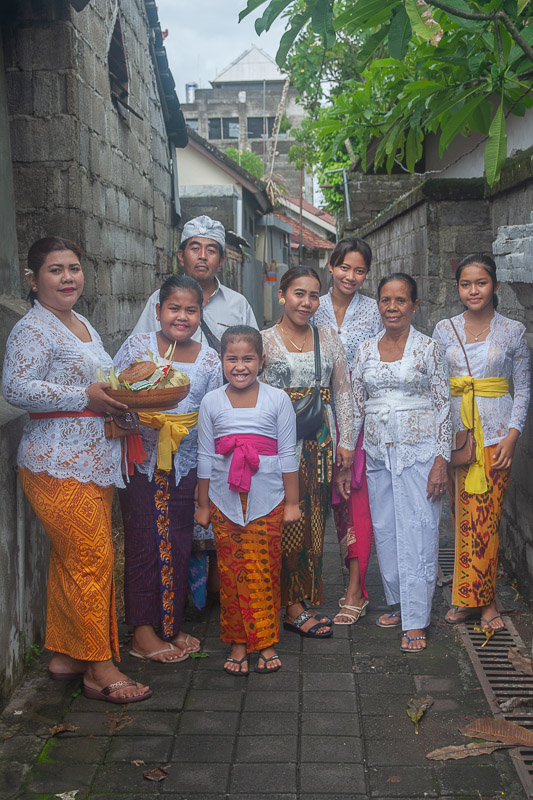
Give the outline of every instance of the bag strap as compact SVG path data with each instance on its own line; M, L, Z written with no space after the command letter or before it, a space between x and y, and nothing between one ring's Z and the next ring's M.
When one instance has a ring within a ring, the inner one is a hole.
M311 323L313 333L314 343L314 352L315 374L315 385L320 387L321 383L321 368L320 347L319 334L317 326Z
M220 356L221 348L220 341L212 332L205 321L203 317L202 317L200 325L202 331L207 340L208 346L214 349Z
M447 321L449 321L452 328L456 336L463 351L469 375L473 378L470 367L467 355L466 350L461 339L453 322L451 318ZM475 395L474 388L472 385L472 420L476 419L474 410L475 406Z

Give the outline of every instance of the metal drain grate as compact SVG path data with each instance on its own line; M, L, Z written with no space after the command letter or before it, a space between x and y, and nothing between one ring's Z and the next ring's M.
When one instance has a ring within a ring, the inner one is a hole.
M504 615L505 630L500 631L482 647L486 639L485 634L474 631L474 623L470 621L456 626L459 632L491 709L495 717L515 723L533 731L533 705L530 712L520 708L512 712L503 712L497 702L498 699L508 699L512 697L533 697L533 676L524 676L517 673L507 659L509 647L516 648L523 656L528 656L525 646L509 617ZM520 748L509 751L527 797L533 799L533 748ZM454 549L443 549L439 555L439 580L446 582L446 577L453 573ZM445 585L443 590L450 603L450 587Z

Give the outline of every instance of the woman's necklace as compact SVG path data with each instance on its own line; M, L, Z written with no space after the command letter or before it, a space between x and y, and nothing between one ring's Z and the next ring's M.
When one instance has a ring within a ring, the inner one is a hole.
M465 330L473 336L475 342L478 342L479 337L484 333L490 329L491 325L491 323L486 327L482 330L476 334L466 325L466 322L464 322L464 326Z
M280 329L286 338L293 346L298 352L302 352L306 342L309 326L307 326L305 334L304 339L301 346L299 346L291 339L283 328L280 322L279 324Z

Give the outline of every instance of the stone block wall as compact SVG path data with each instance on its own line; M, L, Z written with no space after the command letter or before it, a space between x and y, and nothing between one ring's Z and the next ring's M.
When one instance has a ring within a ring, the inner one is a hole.
M395 271L408 272L418 281L420 308L414 320L416 327L430 335L437 321L461 312L462 306L458 299L454 275L455 269L460 260L471 252L493 252L502 280L498 293L500 313L525 323L529 347L533 349L533 263L529 255L527 236L531 227L531 210L533 206L533 156L529 154L508 164L498 185L489 190L481 179L447 179L429 180L413 190L368 224L355 232L366 239L373 249L373 266L364 287L365 294L375 295L380 277ZM500 554L506 565L518 578L520 591L533 601L533 414L531 407L526 426L518 442L513 462L511 483L505 501L500 532ZM519 264L516 255L524 253Z
M35 239L53 233L77 240L84 254L85 290L77 309L92 321L111 353L115 351L132 328L149 294L172 268L173 236L172 182L170 167L170 153L149 45L150 30L146 18L143 0L93 0L79 14L66 2L43 3L21 0L3 28L4 50L9 110L20 263L23 269L28 247ZM136 111L123 120L111 99L108 66L108 49L117 17L120 22L129 77L128 103Z
M397 199L421 183L422 177L408 174L392 175L382 175L354 173L349 176L349 194L351 218L346 221L345 228L346 232L357 229L367 224Z

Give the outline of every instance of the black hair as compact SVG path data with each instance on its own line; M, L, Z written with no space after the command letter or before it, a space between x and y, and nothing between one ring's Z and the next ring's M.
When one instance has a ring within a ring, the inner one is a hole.
M195 235L181 242L178 248L180 250L183 252L185 249L187 244L193 239L199 238ZM224 256L225 252L224 247L220 243L213 240L213 242L217 247L219 251L220 259ZM211 238L209 237L201 237L204 238Z
M329 261L330 267L335 267L343 263L347 254L351 252L357 252L361 254L365 263L366 268L369 272L372 261L372 251L370 246L362 238L356 237L345 237L340 240L335 247L330 257Z
M223 358L229 344L236 341L244 340L250 343L253 347L260 360L263 354L263 342L262 337L259 331L251 326L243 325L237 325L228 327L221 336L221 357Z
M174 274L165 280L160 289L159 294L159 303L161 308L173 290L184 290L192 292L196 297L201 310L203 303L203 292L199 283L193 278L186 275Z
M56 236L49 236L38 240L32 244L28 252L27 261L27 266L36 278L40 270L50 253L58 251L72 251L81 263L81 248L74 242L68 239ZM32 288L27 296L33 306L37 297L37 294Z
M311 267L303 266L298 266L289 269L284 273L280 281L279 286L280 291L284 294L291 284L296 280L300 278L309 276L312 277L318 281L319 287L321 290L322 286L321 280L316 270Z
M381 279L378 286L378 303L380 298L382 288L388 283L395 280L404 282L408 287L411 300L414 304L418 298L417 282L409 275L405 273L396 272Z
M498 283L496 263L490 256L480 253L475 253L467 256L459 263L455 275L457 284L459 283L460 277L464 269L468 266L476 264L482 267L487 273L491 279L493 286L493 305L496 310L498 306L498 298L495 289L497 283Z

